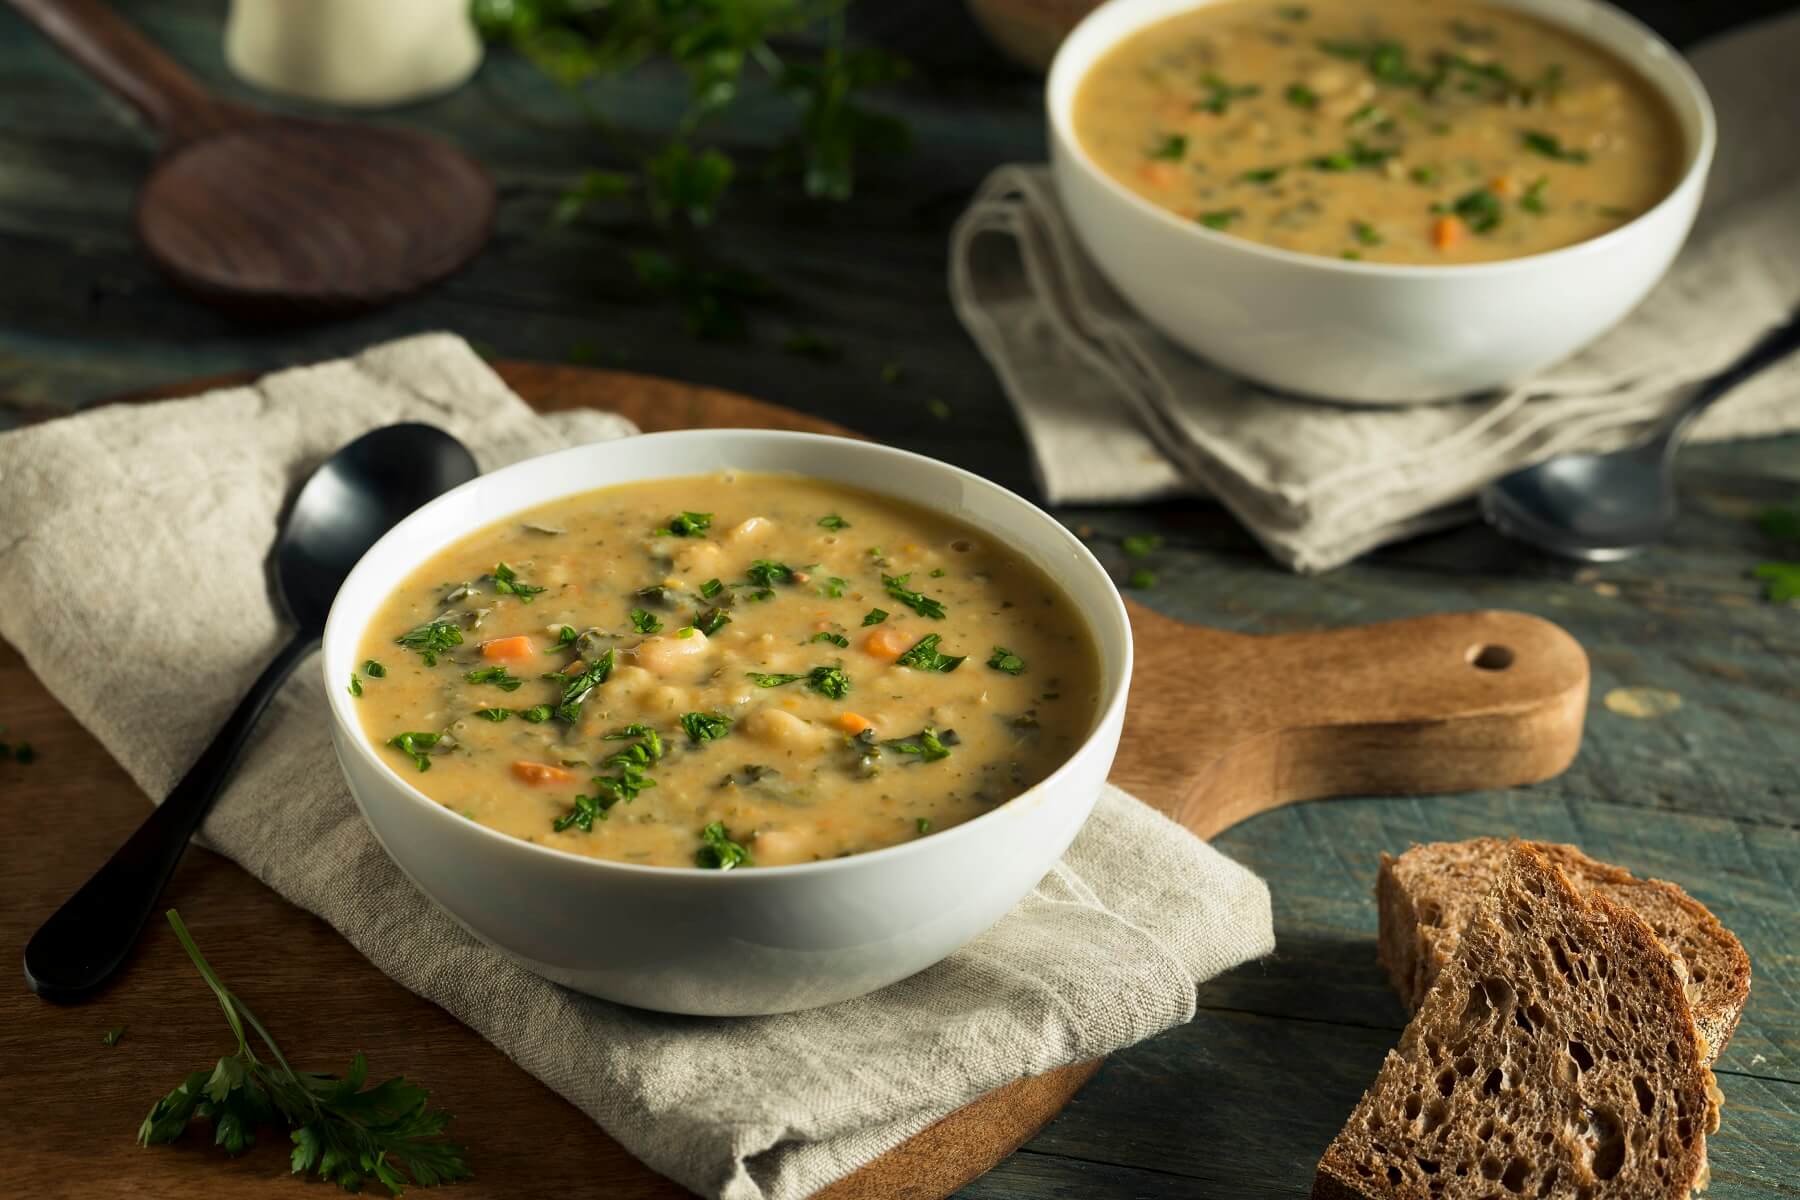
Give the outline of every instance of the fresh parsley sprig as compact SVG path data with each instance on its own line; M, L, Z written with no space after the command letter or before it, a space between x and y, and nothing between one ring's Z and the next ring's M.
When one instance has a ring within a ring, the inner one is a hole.
M463 642L461 629L456 623L448 621L433 621L419 626L395 638L396 644L419 653L426 667L437 666L438 656Z
M920 592L907 589L905 585L911 577L909 573L897 576L892 576L885 574L881 576L884 586L891 597L912 608L921 615L933 619L943 619L946 614L945 606L939 601Z
M698 866L711 869L728 870L738 866L754 865L752 857L745 847L731 839L723 823L715 821L704 827L701 833L702 845L696 854L696 862Z
M215 1142L232 1156L253 1145L257 1129L276 1124L288 1125L293 1146L290 1161L293 1174L313 1173L354 1193L373 1180L398 1197L409 1183L423 1188L470 1178L462 1147L444 1137L450 1115L429 1107L429 1093L399 1076L366 1090L367 1059L358 1052L344 1076L294 1071L267 1030L245 1004L222 983L193 940L174 908L166 916L184 950L218 1001L238 1044L236 1053L220 1058L212 1069L195 1071L153 1106L137 1133L143 1146L174 1142L197 1116L212 1123ZM265 1062L253 1048L248 1030L254 1032L272 1061Z
M896 665L918 670L945 673L953 672L965 660L966 656L947 656L940 653L937 648L941 641L940 634L927 634L896 659Z

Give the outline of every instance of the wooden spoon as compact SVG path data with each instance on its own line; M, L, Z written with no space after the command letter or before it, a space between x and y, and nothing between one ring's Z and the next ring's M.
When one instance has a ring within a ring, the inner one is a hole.
M411 131L275 116L213 97L174 62L98 0L11 0L12 5L82 67L141 112L163 135L159 160L138 196L134 223L149 257L184 291L243 317L284 320L316 318L369 309L397 299L449 274L472 258L489 237L495 205L494 184L477 164L444 141Z

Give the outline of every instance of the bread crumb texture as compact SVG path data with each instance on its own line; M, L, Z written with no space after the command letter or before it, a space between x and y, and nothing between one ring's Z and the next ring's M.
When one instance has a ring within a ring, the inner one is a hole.
M1318 1166L1313 1200L1491 1200L1516 1196L1561 1200L1683 1200L1705 1183L1706 1135L1717 1129L1719 1096L1687 1000L1685 972L1641 917L1600 893L1579 893L1548 856L1525 843L1509 845L1496 885L1476 907L1411 1024Z

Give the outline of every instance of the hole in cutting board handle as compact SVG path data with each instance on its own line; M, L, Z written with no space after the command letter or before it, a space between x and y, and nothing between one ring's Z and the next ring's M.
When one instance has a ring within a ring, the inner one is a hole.
M1510 646L1495 644L1480 644L1470 648L1467 655L1467 661L1476 668L1487 671L1501 671L1510 667L1516 658Z

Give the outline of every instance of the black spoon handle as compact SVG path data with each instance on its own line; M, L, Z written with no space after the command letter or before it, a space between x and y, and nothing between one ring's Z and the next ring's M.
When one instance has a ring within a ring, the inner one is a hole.
M129 955L195 830L222 788L263 711L295 666L319 644L316 636L302 632L285 645L251 687L210 744L166 798L95 875L37 930L25 949L24 966L28 985L41 997L64 1004L85 999L110 979Z

